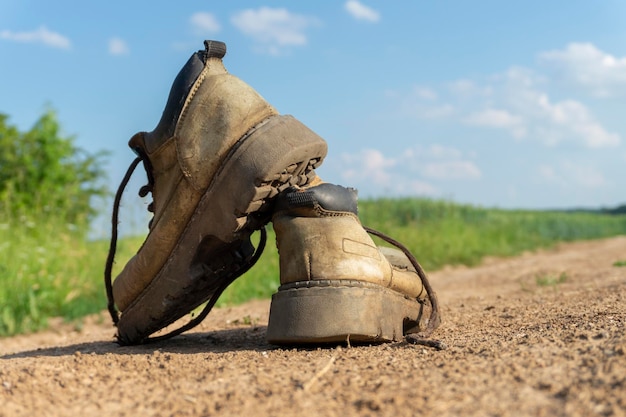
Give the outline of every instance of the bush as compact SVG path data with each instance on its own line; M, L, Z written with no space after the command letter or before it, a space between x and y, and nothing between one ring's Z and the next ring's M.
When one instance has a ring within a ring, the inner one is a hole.
M86 231L90 220L97 214L92 207L92 198L107 196L107 191L104 181L106 177L103 165L106 154L102 152L92 155L75 146L75 138L63 136L54 110L47 110L36 122L30 130L21 133L15 126L8 124L8 116L0 114L0 214L6 219L23 222L25 218L32 222L48 221L52 218L76 226L80 229Z
M92 199L107 196L103 166L105 153L90 155L74 145L74 137L63 137L55 112L48 110L37 121L30 130L23 132L8 122L8 116L0 114L0 336L35 330L45 327L49 316L72 318L101 309L105 306L101 281L95 281L94 276L100 276L106 250L106 242L87 242L90 221L97 213L92 207Z

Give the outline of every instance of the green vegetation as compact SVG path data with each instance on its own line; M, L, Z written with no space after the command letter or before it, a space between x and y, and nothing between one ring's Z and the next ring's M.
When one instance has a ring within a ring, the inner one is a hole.
M47 327L47 318L57 316L72 320L102 310L106 307L103 280L103 267L108 247L108 242L102 241L90 242L86 240L84 235L68 225L58 222L38 222L27 221L20 224L2 224L0 250L0 336L32 331ZM120 243L122 256L117 259L127 259L138 244L138 239L127 239Z
M440 268L446 264L476 265L485 255L496 256L512 256L528 250L550 246L559 241L569 241L602 238L626 233L626 215L597 212L513 210L488 209L445 201L406 198L365 201L360 203L360 216L364 224L381 231L406 244L427 271Z
M102 303L101 289L97 288L94 274L102 275L100 255L106 248L105 243L88 243L86 239L90 223L97 212L93 209L95 200L107 197L102 166L105 155L101 153L91 155L74 146L74 137L63 137L55 113L49 109L36 122L30 130L23 132L8 123L8 117L0 114L0 336L43 328L49 316L62 316L71 319L91 312Z
M626 266L626 260L620 260L615 262L614 262L613 266L618 267L622 267Z
M105 175L102 166L105 153L91 155L75 146L73 137L65 137L61 135L60 127L54 111L48 110L39 119L29 131L21 132L14 126L7 123L8 116L0 114L0 216L12 222L34 221L35 215L74 225L76 229L84 232L88 231L88 223L96 214L92 204L94 198L107 196L107 192L104 183Z
M6 123L6 115L0 117L0 337L46 328L48 318L58 316L71 320L106 309L106 299L103 282L103 272L109 241L88 241L89 222L96 213L94 199L107 196L103 185L102 154L89 155L74 146L72 138L61 137L59 127L53 112L46 112L30 131L23 133ZM360 216L364 224L389 235L406 245L429 272L448 264L476 265L484 256L510 256L563 241L600 238L626 233L626 215L619 211L540 211L488 209L444 201L402 198L360 201ZM237 304L253 298L267 298L278 288L278 258L273 230L269 230L267 247L258 264L228 288L219 300L218 305ZM121 239L118 244L114 276L143 242L143 237ZM537 277L537 286L556 285L566 280L566 276ZM617 261L614 266L625 266L626 261ZM108 211L110 204L99 204Z
M564 272L557 276L552 274L540 275L536 276L535 279L536 284L541 287L553 287L559 284L566 282L568 278L567 274Z

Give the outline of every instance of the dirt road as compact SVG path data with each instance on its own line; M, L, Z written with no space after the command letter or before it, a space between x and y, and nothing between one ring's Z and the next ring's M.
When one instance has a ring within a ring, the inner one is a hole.
M626 267L613 266L616 261L626 260L626 236L604 240L560 245L557 249L507 259L492 259L475 268L449 268L429 274L443 307L443 325L434 336L448 346L444 351L405 343L372 346L347 346L304 349L280 349L267 344L264 337L270 301L256 301L234 308L214 310L200 327L190 333L162 343L136 347L120 347L113 343L114 331L105 315L91 317L79 331L62 323L42 333L0 340L0 416L295 416L559 416L626 416Z

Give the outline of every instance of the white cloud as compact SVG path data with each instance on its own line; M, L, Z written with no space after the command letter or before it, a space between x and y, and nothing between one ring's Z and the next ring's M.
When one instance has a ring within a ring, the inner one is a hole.
M0 39L10 40L11 41L29 43L40 43L51 47L63 49L70 49L71 43L68 38L56 32L48 30L44 25L35 30L30 32L15 32L7 30L0 31Z
M276 8L262 7L258 9L247 9L237 13L230 20L240 31L254 39L260 47L262 51L275 55L280 54L284 47L295 46L302 46L307 44L307 37L305 33L306 29L318 23L315 18L305 16L292 13L283 8Z
M356 179L357 173L360 179L370 180L377 185L386 185L390 183L391 175L387 169L392 167L397 163L394 159L385 157L380 151L372 149L364 149L357 154L347 155L343 155L342 160L350 167L344 170L343 178L351 180ZM356 165L357 169L351 168Z
M447 104L432 106L420 106L415 108L416 113L415 113L418 118L427 119L439 119L446 118L450 116L454 113L455 109L453 105Z
M123 39L116 37L109 39L108 46L108 50L111 55L125 55L130 53L130 50L127 44Z
M563 141L573 139L589 148L614 147L620 145L621 139L618 134L609 132L596 121L585 105L575 100L568 100L552 103L546 93L536 92L528 95L534 98L527 103L528 107L528 115L534 116L532 122L536 125L533 129L535 133L542 133L544 144L555 145Z
M439 162L430 162L423 165L420 170L426 178L445 180L470 179L478 179L482 177L481 172L473 162L469 161L441 161Z
M554 167L549 165L540 165L537 170L538 174L542 181L547 181L545 182L561 185L565 184L564 183L560 176L557 173Z
M427 158L448 159L458 159L462 157L463 153L459 149L451 147L443 146L438 144L434 144L426 148L422 148L424 150L419 150L421 148L417 148L419 153L424 154Z
M540 61L556 71L558 76L568 82L582 87L589 90L593 94L600 97L620 95L626 94L626 57L619 58L602 51L590 43L571 43L563 50L548 51L540 54Z
M343 154L341 160L341 175L342 179L353 186L364 187L379 194L381 191L401 195L414 194L434 196L439 194L438 188L431 181L470 181L479 179L483 176L480 170L469 155L458 149L435 144L427 147L417 146L406 149L398 154L393 156L384 155L381 151L373 149L365 149L353 154Z
M595 188L604 187L607 185L607 181L602 172L599 171L593 167L589 166L579 166L572 164L573 175L573 179L575 180L577 185L587 188Z
M380 19L380 14L375 10L367 6L356 0L350 0L345 3L345 8L348 13L354 18L358 20L363 20L371 22L378 22Z
M424 196L436 196L440 194L440 190L431 184L427 182L418 180L413 180L408 183L407 190L412 194Z
M449 91L453 93L457 98L467 96L489 96L492 92L491 88L477 85L474 81L466 79L461 79L448 83L447 87Z
M428 87L418 86L417 86L413 89L418 98L429 100L435 100L439 97L436 91Z
M555 185L561 188L568 189L575 189L584 188L595 189L607 186L608 182L602 173L598 169L591 165L569 162L563 162L553 165L542 165L537 168L537 172L541 181L544 183Z
M382 170L388 167L391 167L395 165L394 159L386 158L379 150L366 149L362 151L361 155L363 159L365 168L373 170Z
M435 144L428 147L417 146L407 150L404 153L405 160L403 162L412 167L425 178L440 180L474 180L482 177L482 173L470 157L457 148L447 147Z
M441 103L438 101L439 95L433 88L421 86L414 86L409 93L390 90L385 90L385 96L395 102L400 102L403 109L403 113L415 118L424 119L440 119L450 117L455 111L455 107L447 103Z
M198 35L211 34L217 33L221 30L221 26L218 21L213 14L205 12L195 12L190 18L190 22L194 30Z
M505 131L516 139L533 140L548 146L554 146L567 142L576 143L588 148L617 147L621 142L620 135L608 130L598 122L590 110L582 103L573 99L553 100L545 90L550 86L547 79L529 69L517 67L513 67L506 71L487 78L483 85L477 81L461 80L446 84L447 89L437 92L434 88L422 87L407 94L398 93L394 100L401 103L403 113L420 119L440 119L449 120L480 128L499 129Z
M475 113L472 113L463 120L470 125L509 129L515 137L523 137L526 133L521 117L512 114L506 110L488 108Z

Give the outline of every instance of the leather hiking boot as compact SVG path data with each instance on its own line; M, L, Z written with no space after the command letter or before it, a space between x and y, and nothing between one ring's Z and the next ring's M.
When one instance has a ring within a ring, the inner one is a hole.
M113 213L113 238L105 272L109 310L118 329L118 339L121 344L142 343L150 335L168 325L208 300L205 315L225 288L252 265L259 256L250 241L250 235L270 221L275 195L290 186L309 184L315 177L315 168L321 164L327 150L325 141L293 117L281 115L247 84L227 72L222 61L227 45L216 41L205 41L205 49L193 54L176 77L160 122L153 131L136 133L128 144L138 156L131 166L118 191ZM149 183L140 190L141 197L151 192L153 201L147 208L154 213L145 242L111 285L111 270L114 257L119 200L130 175L139 162L143 162ZM122 312L119 317L115 305Z
M405 335L415 333L427 336L440 324L439 311L436 296L418 262L402 245L379 233L363 227L357 215L357 199L356 190L326 183L302 189L294 186L279 196L272 221L276 236L280 259L280 287L272 298L267 336L268 342L275 344L303 344L333 342L380 342L401 340ZM377 246L367 233L373 233L403 250Z

